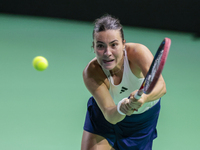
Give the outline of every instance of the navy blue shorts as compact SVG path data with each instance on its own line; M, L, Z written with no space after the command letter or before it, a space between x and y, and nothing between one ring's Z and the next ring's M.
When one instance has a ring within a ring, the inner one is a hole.
M107 140L110 144L115 150L152 150L152 145L153 141L157 136L157 132L156 128L157 122L159 116L160 108L160 101L155 105L151 108L145 112L141 114L135 114L130 116L126 116L125 119L118 123L114 125L108 122L104 117L93 97L91 97L88 102L87 108L88 108L87 112L84 126L84 130L101 136L107 139Z

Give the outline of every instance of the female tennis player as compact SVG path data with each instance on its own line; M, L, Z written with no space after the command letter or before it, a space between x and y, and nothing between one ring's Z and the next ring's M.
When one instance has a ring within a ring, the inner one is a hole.
M136 43L126 43L124 37L122 25L121 25L119 20L109 15L105 15L96 20L93 32L93 46L96 57L89 62L83 72L83 76L84 82L87 88L92 95L88 102L81 147L82 150L151 150L153 141L157 136L156 127L160 109L160 99L166 92L166 88L164 80L161 75L156 85L150 94L143 94L141 98L137 100L133 97L141 85L154 57L146 46Z

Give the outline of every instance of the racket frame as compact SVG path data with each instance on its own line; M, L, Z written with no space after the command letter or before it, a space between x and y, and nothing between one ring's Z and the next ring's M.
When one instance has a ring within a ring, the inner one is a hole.
M166 62L169 51L171 44L171 39L170 39L166 37L162 42L159 47L156 53L152 62L149 70L148 71L147 75L146 75L144 80L136 94L134 96L135 99L140 99L140 98L144 92L146 94L152 93L151 92L155 86L161 74L164 67L165 63ZM160 53L161 52L163 53L161 57L160 63L157 70L156 71L152 81L151 82L148 88L149 89L146 89L147 83L148 82L146 82L149 76L151 75L153 67L154 67L155 62L158 57Z

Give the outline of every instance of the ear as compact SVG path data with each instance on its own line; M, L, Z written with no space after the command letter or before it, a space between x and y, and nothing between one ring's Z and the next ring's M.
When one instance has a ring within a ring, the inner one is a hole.
M94 48L94 40L92 43L92 48Z
M123 40L124 50L125 48L125 46L126 40Z
M123 44L127 43L126 42L126 40L123 40Z
M91 46L93 49L94 54L95 53L94 46L94 42L92 42L92 46Z

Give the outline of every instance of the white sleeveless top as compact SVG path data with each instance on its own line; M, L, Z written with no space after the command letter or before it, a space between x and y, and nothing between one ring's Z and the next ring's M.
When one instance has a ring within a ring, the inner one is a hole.
M110 84L109 91L116 105L117 105L119 101L120 101L124 98L129 96L132 92L139 89L144 79L145 78L137 78L132 72L129 66L129 64L127 56L126 50L124 50L125 54L124 61L124 68L122 80L120 84L116 85L114 83L112 76L111 76L109 71L102 68L108 79ZM160 100L158 98L157 100L145 103L142 107L137 110L139 111L134 111L133 115L134 114L138 114L142 113L146 111L153 106Z

